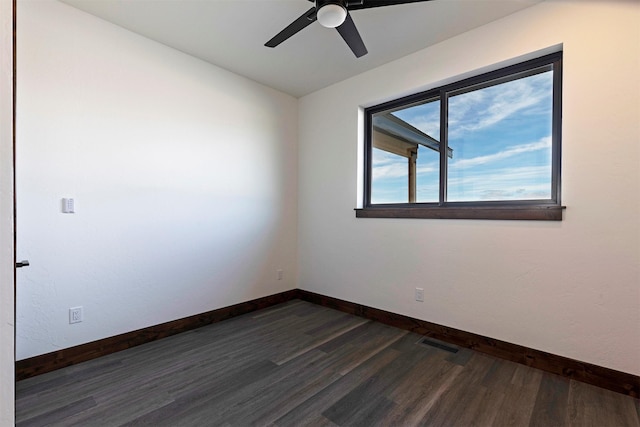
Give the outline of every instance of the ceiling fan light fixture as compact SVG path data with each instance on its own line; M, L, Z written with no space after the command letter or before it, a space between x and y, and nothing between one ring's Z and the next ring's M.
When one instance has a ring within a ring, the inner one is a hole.
M317 10L317 19L320 24L325 27L330 28L334 28L340 26L345 21L347 14L347 10L342 6L337 4L329 3L331 4L326 4Z

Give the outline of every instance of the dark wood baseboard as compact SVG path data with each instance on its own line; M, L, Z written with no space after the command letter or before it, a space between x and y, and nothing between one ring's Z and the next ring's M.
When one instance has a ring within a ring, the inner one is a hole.
M469 348L496 357L532 367L578 381L590 384L636 398L640 397L640 377L635 375L580 361L511 343L444 326L426 321L326 296L303 290L298 290L298 298L316 304L335 309L430 337L462 347Z
M86 361L183 332L295 299L299 299L390 325L459 346L472 349L496 357L525 365L637 398L640 397L640 377L630 374L480 335L343 300L299 289L284 292L138 330L22 360L16 362L16 380L20 380Z
M16 362L15 367L16 380L21 380L72 365L93 359L183 332L278 304L298 298L298 289L287 291L222 308L153 326L80 345L25 359Z

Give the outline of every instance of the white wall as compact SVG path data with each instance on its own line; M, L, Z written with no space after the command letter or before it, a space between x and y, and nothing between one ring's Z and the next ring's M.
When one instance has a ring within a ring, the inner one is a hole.
M0 186L0 243L0 301L0 426L14 426L14 295L13 200L13 59L13 5L11 0L0 0Z
M299 100L299 263L301 288L631 373L640 375L640 125L640 29L640 3L629 1L548 1L312 94ZM478 70L490 69L537 51L562 44L564 56L562 191L566 210L563 222L448 220L356 219L353 209L358 203L359 158L357 148L362 139L358 108L442 84ZM425 287L425 303L413 301L414 287Z
M18 2L18 73L17 136L18 258L30 260L31 266L18 272L17 294L17 360L295 288L297 261L297 103L296 99L141 37L53 0ZM68 325L68 308L84 306L84 323ZM75 197L76 214L61 214L61 198ZM276 280L276 269L284 269L284 280Z

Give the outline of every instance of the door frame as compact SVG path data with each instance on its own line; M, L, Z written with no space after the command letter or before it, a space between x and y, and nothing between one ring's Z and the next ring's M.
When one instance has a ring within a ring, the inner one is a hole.
M0 0L0 94L0 165L0 344L0 425L14 425L15 419L15 231L15 119L16 57L16 0Z

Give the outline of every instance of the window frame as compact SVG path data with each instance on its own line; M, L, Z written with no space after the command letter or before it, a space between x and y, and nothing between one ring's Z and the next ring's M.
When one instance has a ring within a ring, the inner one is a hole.
M363 208L356 209L356 218L416 218L546 220L558 221L562 220L561 187L562 52L557 52L468 78L436 88L403 97L364 109L365 127ZM448 147L447 133L448 101L449 97L534 75L549 70L553 71L552 97L551 162L551 198L538 200L520 200L447 202L447 170L448 164L446 150L439 149L439 201L427 203L401 203L371 204L373 128L373 118L376 113L392 110L396 110L436 98L440 100L440 147Z

